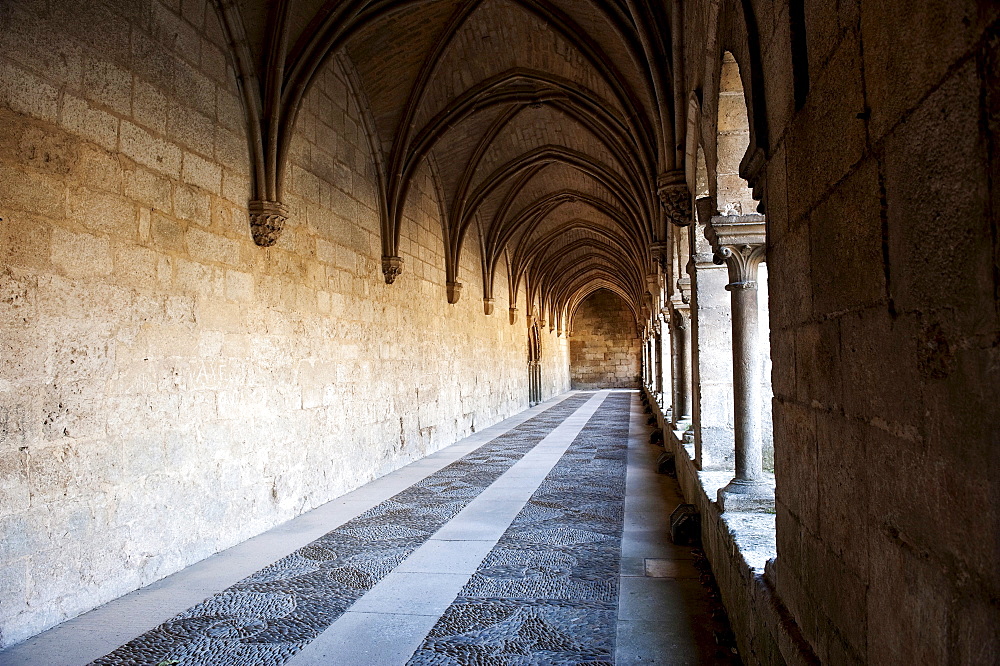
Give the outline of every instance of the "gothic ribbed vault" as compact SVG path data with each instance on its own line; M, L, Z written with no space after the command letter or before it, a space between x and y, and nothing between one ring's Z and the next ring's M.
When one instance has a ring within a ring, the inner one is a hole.
M574 310L594 289L607 288L623 298L640 326L649 310L647 275L656 271L650 249L665 236L665 218L657 202L657 175L676 169L678 121L673 101L669 26L662 4L617 0L286 0L265 4L255 0L216 0L240 79L254 171L251 222L257 245L275 244L289 211L282 205L287 162L299 109L317 74L335 58L348 73L366 121L364 129L376 168L385 280L391 284L403 270L398 244L412 182L423 169L433 177L441 211L449 302L458 301L464 281L481 284L486 314L492 314L495 277L505 270L513 325L517 306L560 331L569 331ZM482 276L460 275L461 255L479 253Z

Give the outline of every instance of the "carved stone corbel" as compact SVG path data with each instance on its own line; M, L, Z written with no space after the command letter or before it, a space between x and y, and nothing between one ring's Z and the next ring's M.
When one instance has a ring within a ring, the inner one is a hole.
M397 256L382 256L382 271L384 275L386 284L392 284L398 276L402 273L403 259Z
M688 307L691 301L690 299L691 295L691 281L690 277L682 277L678 279L676 284L677 288L677 293L679 296L680 300L684 307ZM675 309L679 306L675 305Z
M459 301L463 285L461 282L449 282L446 283L447 291L447 299L449 304L455 304Z
M509 325L513 325L516 323L516 319L518 310L514 307L509 307Z
M685 174L683 170L676 170L662 173L657 180L657 193L665 213L673 225L684 227L691 223L692 213L691 193L687 185Z
M248 210L252 237L256 245L263 247L271 247L276 243L285 223L289 216L287 208L279 202L263 200L251 200L248 205Z
M669 253L669 244L664 241L655 241L650 245L651 259L654 264L660 267L665 273L669 265L670 256Z
M488 316L493 314L494 310L494 298L483 298L484 308L484 313Z

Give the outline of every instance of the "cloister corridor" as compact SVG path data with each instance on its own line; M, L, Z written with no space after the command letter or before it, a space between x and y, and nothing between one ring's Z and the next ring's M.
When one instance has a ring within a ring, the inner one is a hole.
M681 501L675 481L655 473L656 448L649 444L647 420L635 391L569 392L489 428L248 541L29 640L4 654L4 664L133 664L138 663L221 664L658 663L709 664L739 664L732 645L716 641L729 632L695 559L699 549L669 543L667 518Z
M0 665L108 664L162 666L289 664L580 665L680 664L946 666L1000 664L1000 1L992 0L0 0Z

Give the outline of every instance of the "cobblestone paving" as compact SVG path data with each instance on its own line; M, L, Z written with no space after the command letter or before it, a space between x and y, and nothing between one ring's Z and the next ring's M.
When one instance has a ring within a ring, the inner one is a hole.
M412 666L479 665L500 666L614 664L620 549L623 519L630 393L612 393L536 491L452 605L445 612L408 663Z
M179 666L280 665L327 628L358 599L538 443L545 436L591 397L587 394L570 397L318 539L91 663L96 666L154 664L176 660Z

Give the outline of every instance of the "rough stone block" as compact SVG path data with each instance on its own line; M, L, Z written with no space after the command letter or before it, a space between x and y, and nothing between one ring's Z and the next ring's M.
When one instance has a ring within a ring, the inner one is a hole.
M84 233L77 233L57 227L52 228L51 261L69 277L89 277L95 275L107 275L111 273L113 266L110 243L107 239Z
M85 136L107 150L116 150L118 141L118 128L119 122L116 117L105 111L94 107L87 100L65 93L63 96L60 117L60 123L69 131Z
M793 223L811 210L817 201L825 195L835 183L839 182L860 159L865 149L865 122L856 115L865 111L861 78L859 45L856 39L845 39L839 45L824 68L811 79L810 92L804 107L794 118L791 133L786 144L789 216Z
M117 194L92 190L88 188L74 188L69 191L69 219L95 232L122 238L135 238L137 234L137 217L135 204Z
M153 136L143 129L123 119L120 130L120 149L128 157L154 170L176 178L180 173L182 153L180 148L175 145Z
M833 315L844 310L868 306L886 299L885 278L882 256L882 234L880 197L876 160L870 159L864 162L836 188L832 195L811 212L809 217L812 288L812 303L815 316Z
M56 88L44 82L28 72L8 62L0 62L0 104L13 111L53 122L57 119L58 109L58 92Z
M981 91L975 63L969 62L954 73L901 125L886 138L886 174L885 179L888 225L890 288L898 309L950 308L962 313L965 326L994 326L987 323L994 289L992 248L981 240L989 235L990 224L987 213L986 146L979 128L978 103ZM918 215L906 202L921 202Z
M66 202L65 185L61 179L46 175L24 171L5 164L0 164L0 204L7 210L22 211L55 219L59 219L65 216Z
M88 99L100 105L121 116L131 117L132 79L132 73L112 63L102 59L88 58L83 71L83 89Z

